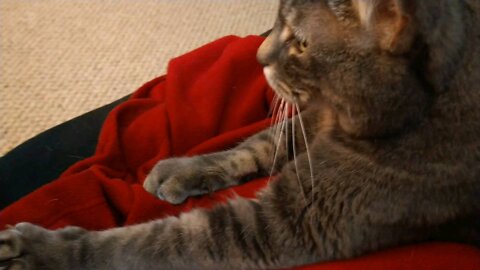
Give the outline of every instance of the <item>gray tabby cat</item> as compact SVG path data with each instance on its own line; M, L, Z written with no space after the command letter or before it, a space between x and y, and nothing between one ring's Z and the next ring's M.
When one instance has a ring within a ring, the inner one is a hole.
M244 269L286 267L352 257L402 244L432 240L452 240L480 244L480 2L474 0L281 0L278 19L271 34L259 49L258 58L265 67L265 76L282 101L277 110L281 116L293 108L298 112L296 116L252 137L232 150L190 158L177 158L159 162L145 181L146 190L171 203L181 203L186 197L206 193L237 184L247 176L278 172L278 177L254 200L237 199L211 210L196 210L180 216L133 226L96 232L73 227L51 231L24 222L0 234L0 260L11 269Z

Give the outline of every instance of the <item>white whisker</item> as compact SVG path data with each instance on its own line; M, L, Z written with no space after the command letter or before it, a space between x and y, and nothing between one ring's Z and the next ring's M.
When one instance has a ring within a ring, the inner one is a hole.
M273 174L274 169L276 164L277 156L278 158L278 153L283 135L283 130L285 127L285 122L286 124L284 111L279 114L281 114L280 119L282 122L277 123L278 129L279 129L277 145L276 146L271 169L270 173L270 177L269 180L270 180ZM282 108L285 107L285 101L283 98L281 104ZM275 132L275 137L277 136L277 132Z
M287 116L286 116L284 121L286 122L285 135L285 147L286 159L287 161L290 160L289 153L289 145L288 147L289 139L289 128L288 113L290 109L289 107L289 103L287 103L286 106L285 112Z
M279 103L277 108L276 109L274 116L272 117L273 123L272 125L276 125L270 130L272 136L276 137L278 134L279 125L281 117L282 117L283 109L283 108L285 104L285 100L283 99L279 99Z
M284 107L286 104L285 98L284 100L283 97L280 101L280 104L278 110L277 108L277 113L276 122L277 124L281 122L282 120L283 115L284 111Z
M314 177L312 161L310 150L308 143L306 132L303 121L300 109L299 108L298 103L295 103L295 106L300 124L302 133L303 135L305 146L308 159L309 166L310 172L312 189L311 190L312 203L313 203L314 195Z
M279 96L275 94L274 93L273 99L271 103L272 105L269 111L269 114L273 114L274 111L280 100Z
M275 123L275 119L277 115L278 111L278 108L280 104L281 99L280 99L278 95L274 95L272 103L273 104L270 109L268 114L271 118L270 126L271 124L271 126Z
M269 111L268 115L271 117L270 122L270 126L273 126L275 124L275 120L277 116L277 112L279 104L281 104L278 102L280 102L279 98L275 95L273 100L272 103L273 104Z
M291 128L292 136L292 141L293 157L295 168L295 172L297 177L297 181L302 194L306 205L307 203L307 201L305 191L303 187L303 185L301 181L298 169L298 164L296 150L296 140L295 123L295 119L293 119L291 120L292 124L292 130Z
M287 102L283 99L282 99L277 113L278 115L276 121L276 125L274 131L274 138L277 138L281 129L283 122L282 122L285 116L284 115L284 110L286 103Z

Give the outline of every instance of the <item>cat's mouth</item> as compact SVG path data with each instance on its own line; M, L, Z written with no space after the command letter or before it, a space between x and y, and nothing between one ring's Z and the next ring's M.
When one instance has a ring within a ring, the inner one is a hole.
M279 97L286 100L288 102L294 104L302 104L308 102L309 96L307 92L299 90L291 86L284 81L279 78L278 74L272 66L267 66L263 69L265 77L268 83Z

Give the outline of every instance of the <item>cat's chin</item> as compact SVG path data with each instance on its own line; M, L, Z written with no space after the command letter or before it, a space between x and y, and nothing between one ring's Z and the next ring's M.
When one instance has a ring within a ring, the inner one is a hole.
M274 68L270 66L267 66L263 68L263 72L265 76L266 80L270 87L274 90L276 94L283 98L284 95L285 94L280 91L280 86L279 86L277 77Z

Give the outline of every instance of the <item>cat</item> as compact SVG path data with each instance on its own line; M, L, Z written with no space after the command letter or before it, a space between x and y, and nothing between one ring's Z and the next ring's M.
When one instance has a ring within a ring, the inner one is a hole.
M279 97L276 110L281 121L230 150L189 158L176 158L160 161L152 170L143 184L146 190L164 200L178 205L187 198L238 184L247 176L278 174L254 200L235 199L209 210L198 209L182 215L133 226L96 232L74 227L51 231L24 222L0 233L0 260L11 269L261 269L283 268L326 261L350 258L378 250L409 243L433 240L450 240L479 244L480 178L480 6L479 0L281 0L278 18L271 33L258 50L258 57L268 81Z

